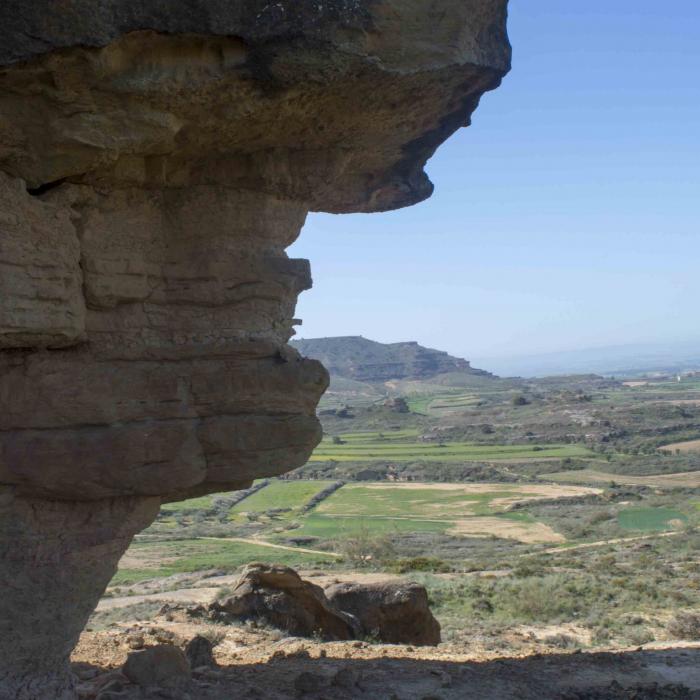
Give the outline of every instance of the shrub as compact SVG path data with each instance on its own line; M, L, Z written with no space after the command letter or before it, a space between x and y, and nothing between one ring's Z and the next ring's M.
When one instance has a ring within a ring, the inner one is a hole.
M514 619L529 621L545 622L558 619L570 619L578 613L583 602L581 594L567 585L566 579L559 575L545 575L547 576L526 578L510 582L498 590L497 608L501 610Z
M388 560L393 559L395 554L394 547L388 536L374 535L366 528L362 528L355 535L339 540L337 544L337 550L342 554L343 558L359 566L365 566L380 565Z
M544 638L542 641L546 644L561 649L574 649L580 647L579 641L574 637L563 633L559 633Z
M667 630L671 636L677 639L692 640L700 640L700 614L688 612L678 613L668 624Z
M399 559L392 564L390 568L398 573L421 572L444 573L448 573L454 570L449 564L438 558L430 557L419 557Z

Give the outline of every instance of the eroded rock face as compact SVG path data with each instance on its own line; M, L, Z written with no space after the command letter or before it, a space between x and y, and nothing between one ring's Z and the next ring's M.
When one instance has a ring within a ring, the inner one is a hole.
M311 285L307 261L289 260L283 249L296 237L307 212L302 204L259 193L201 186L184 189L115 189L104 193L84 185L64 184L39 198L30 196L5 176L5 184L27 219L18 216L25 228L0 242L0 259L6 259L24 243L24 259L17 253L5 281L13 292L0 298L1 343L17 350L0 354L0 482L14 485L19 494L66 499L98 499L126 495L161 496L165 499L248 486L255 477L274 475L303 464L321 435L313 410L327 382L323 367L287 348L297 294ZM37 304L26 290L36 278ZM11 283L22 274L24 286Z
M277 474L302 465L321 436L314 408L327 383L326 370L285 345L293 333L295 298L311 284L307 261L289 259L284 250L298 235L308 211L377 211L413 204L433 190L422 168L439 143L468 120L482 93L497 86L510 61L505 28L506 0L330 0L325 2L206 0L164 4L158 0L124 0L108 3L5 0L0 6L0 482L8 499L3 512L5 551L0 577L9 610L16 580L41 600L53 574L33 576L33 552L39 547L50 562L45 572L71 571L87 607L72 604L73 589L57 586L53 598L71 624L58 624L44 605L36 608L37 644L3 647L0 689L13 697L36 698L49 677L67 678L64 661L78 631L133 532L146 525L159 501L248 486L254 478ZM40 523L44 513L61 513L67 536L60 539ZM25 660L51 642L59 652L44 655L33 677ZM120 523L101 527L99 513L118 513ZM100 548L100 567L91 567L94 547ZM44 697L59 697L56 684Z

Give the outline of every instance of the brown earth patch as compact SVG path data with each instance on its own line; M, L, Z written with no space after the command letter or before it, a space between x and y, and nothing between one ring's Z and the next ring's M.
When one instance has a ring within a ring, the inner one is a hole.
M665 452L674 452L679 451L683 453L690 452L700 452L700 439L675 443L674 443L660 447L659 449Z
M700 487L700 471L643 476L632 476L610 473L588 469L581 470L542 474L539 478L549 480L580 483L590 482L605 483L614 482L620 484L654 486L670 488L695 488Z
M496 517L480 516L456 521L454 527L447 531L451 534L461 536L494 536L507 539L513 539L527 544L548 543L562 543L566 541L564 536L543 523L536 522L530 523Z

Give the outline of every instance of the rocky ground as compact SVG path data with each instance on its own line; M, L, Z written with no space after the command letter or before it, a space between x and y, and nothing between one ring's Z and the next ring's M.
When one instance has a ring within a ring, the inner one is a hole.
M542 654L536 640L516 656L496 655L481 648L477 640L468 648L446 643L434 648L376 644L361 641L324 643L306 639L285 637L277 631L246 625L229 626L161 620L118 624L105 631L84 633L73 656L74 669L83 680L80 687L81 697L108 700L146 698L169 698L180 700L226 700L238 698L260 698L280 700L303 697L333 700L337 698L370 698L380 700L446 700L472 698L482 700L527 699L590 700L700 698L700 644L688 643L678 647L625 649L591 653ZM168 677L149 687L140 687L119 672L131 652L164 644L182 646L199 634L214 642L214 665L194 668L190 679L175 666Z

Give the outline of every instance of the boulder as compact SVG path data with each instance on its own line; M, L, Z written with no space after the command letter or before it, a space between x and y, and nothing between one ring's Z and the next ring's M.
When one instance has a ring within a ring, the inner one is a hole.
M307 637L318 636L325 640L348 640L356 638L359 628L354 618L336 609L328 602L322 588L302 579L293 569L285 566L254 563L245 568L231 595L224 599L211 604L209 609L214 618L220 620L253 620L265 623L285 631L294 636Z
M352 615L358 620L365 634L386 643L424 645L437 645L441 642L440 626L429 608L427 591L424 587L414 583L385 582L373 584L345 583L335 584L324 591L331 604L336 608Z
M216 666L216 662L213 655L213 646L210 640L201 635L197 635L187 643L185 650L185 654L192 669Z
M184 652L176 646L168 644L162 644L129 654L123 668L123 674L133 683L143 687L156 686L166 688L182 687L191 679L191 669L187 658Z

